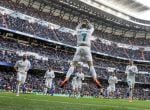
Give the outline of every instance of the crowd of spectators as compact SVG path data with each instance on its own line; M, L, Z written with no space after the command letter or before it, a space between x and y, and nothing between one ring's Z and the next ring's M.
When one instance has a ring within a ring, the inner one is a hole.
M44 12L38 11L40 10L33 8L31 5L30 7L25 5L24 3L16 3L11 0L1 0L0 2L1 6L14 10L17 12L20 12L34 17L37 18L54 23L61 26L68 27L74 29L75 29L75 28L77 24L77 23L63 19L61 17L53 15L52 13ZM150 41L149 39L141 38L125 37L122 35L117 35L105 32L105 33L98 30L96 31L95 31L94 35L98 36L105 39L109 39L108 40L117 42L122 43L134 45L138 45L147 46L149 45ZM29 24L27 22L28 26L26 24L26 22L23 26L25 25L27 27L23 27L21 26L22 28L21 30L25 30L23 28L27 28L28 27L29 28L28 31L32 33L32 34L38 32L39 32L39 35L46 37L50 38L48 37L50 36L45 36L45 34L49 35L49 31L51 31L52 30L46 29L40 34L40 31L36 31L39 30L35 28L40 28L41 31L44 28L35 26L39 24L33 24L35 25L31 24L33 23ZM14 27L17 29L20 27L19 25L18 27ZM18 23L20 25L22 24L20 24L18 20ZM17 20L19 19L15 19ZM15 24L17 24L16 22ZM31 32L32 31L34 32Z
M6 15L2 15L3 20L1 20L2 22L0 23L2 27L3 26L4 26L14 30L18 30L22 32L29 33L33 35L35 35L43 38L52 40L60 42L74 46L76 45L76 36L74 36L70 33L68 33L62 32L57 29L53 29L46 27L43 26L37 23L29 23L28 21L20 19L21 18L14 18L10 16ZM121 57L130 58L140 60L150 60L149 55L149 51L137 50L127 49L119 47L115 44L108 45L103 43L100 39L98 39L92 42L92 50L98 52L103 53L114 56ZM5 23L3 23L3 22L5 21Z
M29 59L31 62L32 67L33 69L46 70L48 67L49 66L53 65L54 69L58 71L61 71L65 73L68 69L70 62L73 58L74 52L66 51L68 50L63 50L56 48L48 47L40 45L32 44L27 43L29 42L24 43L15 39L3 38L1 36L0 40L1 42L0 47L1 47L0 51L0 55L2 56L0 59L0 61L10 63L14 65L16 61L20 59L18 52L29 52L36 53L41 56L42 56L41 58L39 58L37 59L34 55L30 55ZM109 75L107 69L109 67L118 69L118 71L122 71L117 73L117 76L120 80L125 81L126 77L124 73L127 64L122 62L110 60L110 59L93 56L94 63L97 73L99 77L104 79L108 79ZM149 83L150 79L149 75L142 75L138 74L136 80L137 78L137 82L148 83ZM145 65L140 64L142 65L137 65L140 72L141 71L145 71L150 72L149 70L149 66L145 64ZM42 59L42 58L43 57L46 57L49 59L46 60ZM86 73L88 73L88 70L85 69Z

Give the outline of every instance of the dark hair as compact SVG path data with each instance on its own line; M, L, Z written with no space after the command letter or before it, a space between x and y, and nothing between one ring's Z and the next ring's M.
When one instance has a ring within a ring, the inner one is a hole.
M88 28L88 25L86 24L82 24L81 28Z

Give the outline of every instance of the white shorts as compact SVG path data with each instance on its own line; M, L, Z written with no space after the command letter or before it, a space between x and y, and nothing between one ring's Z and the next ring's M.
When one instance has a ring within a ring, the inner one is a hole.
M135 82L135 80L133 79L127 79L128 86L131 88L134 88Z
M72 84L72 89L74 90L78 89L77 90L82 88L82 83L74 83L76 84Z
M77 49L73 59L73 61L92 61L92 56L90 47L86 46L80 46L78 47L77 48Z
M82 82L78 82L77 84L77 88L80 89L82 88Z
M107 91L110 92L115 92L115 86L108 86Z
M45 86L48 88L52 88L52 79L50 78L46 78L45 82Z
M22 73L18 72L17 75L17 81L22 82L20 83L24 84L27 76L27 73Z

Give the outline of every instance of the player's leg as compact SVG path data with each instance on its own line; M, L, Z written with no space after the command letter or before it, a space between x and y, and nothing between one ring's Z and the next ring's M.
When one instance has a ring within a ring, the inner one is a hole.
M110 98L110 87L108 85L107 90L107 98Z
M26 80L26 76L28 75L24 74L23 74L21 79L22 89L24 85L24 84ZM23 93L23 90L22 91Z
M71 75L74 71L75 67L77 63L77 61L73 61L66 75L66 76L65 80L61 83L61 87L63 87L69 79Z
M88 65L89 65L90 72L92 75L94 81L98 87L101 87L101 85L97 78L97 75L95 69L93 65L93 62L92 61L88 61Z
M82 84L81 81L78 85L78 90L77 93L78 91L77 95L78 93L78 98L82 96L81 95Z
M22 74L21 73L17 73L17 92L16 96L19 96L20 87L22 78Z
M132 102L132 100L133 94L132 96L133 92L133 82L130 80L126 81L128 82L129 88L129 102Z
M85 55L85 59L87 62L89 67L90 73L91 74L92 74L93 79L97 86L100 87L101 87L101 85L97 78L97 75L95 69L93 65L93 61L92 57L91 50L89 47L85 47L83 48L84 50Z
M48 87L50 95L51 94L52 95L53 94L52 91L52 85L53 87L52 83L52 79L50 79Z
M81 56L81 52L79 51L82 51L82 47L78 47L75 54L71 65L66 75L66 76L65 80L61 83L61 87L63 87L69 79L71 75L74 71L76 64L77 66L78 61L80 61Z
M75 84L72 84L72 97L75 97L76 91L76 89Z
M17 81L17 92L16 96L19 96L19 93L20 89L19 91L21 82L19 81Z
M133 98L133 92L134 86L134 82L132 82L130 88L130 92L129 96L130 94L129 101L132 102Z
M49 82L47 78L45 81L44 90L44 95L47 95L48 85Z
M115 87L113 85L112 90L112 98L115 98Z

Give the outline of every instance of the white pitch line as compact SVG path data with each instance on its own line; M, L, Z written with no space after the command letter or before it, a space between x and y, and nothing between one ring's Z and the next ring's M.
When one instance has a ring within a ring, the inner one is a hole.
M73 105L77 104L75 105L88 106L92 106L103 107L101 106L106 107L107 106L108 108L108 105L104 104L98 104L100 105L96 104L92 104L86 103L87 104L75 103L67 102L53 101L47 100L43 100L39 99L41 100L35 99L33 99L29 98L31 99L27 98L23 98L23 99L36 101L43 102L48 102L55 103L68 104ZM137 107L124 107L126 108L134 110L137 110ZM7 96L0 96L0 97L4 97L13 99L15 97ZM120 109L120 106L111 105L111 107L119 107ZM148 109L141 109L144 110L150 110ZM18 97L17 95L16 97Z

